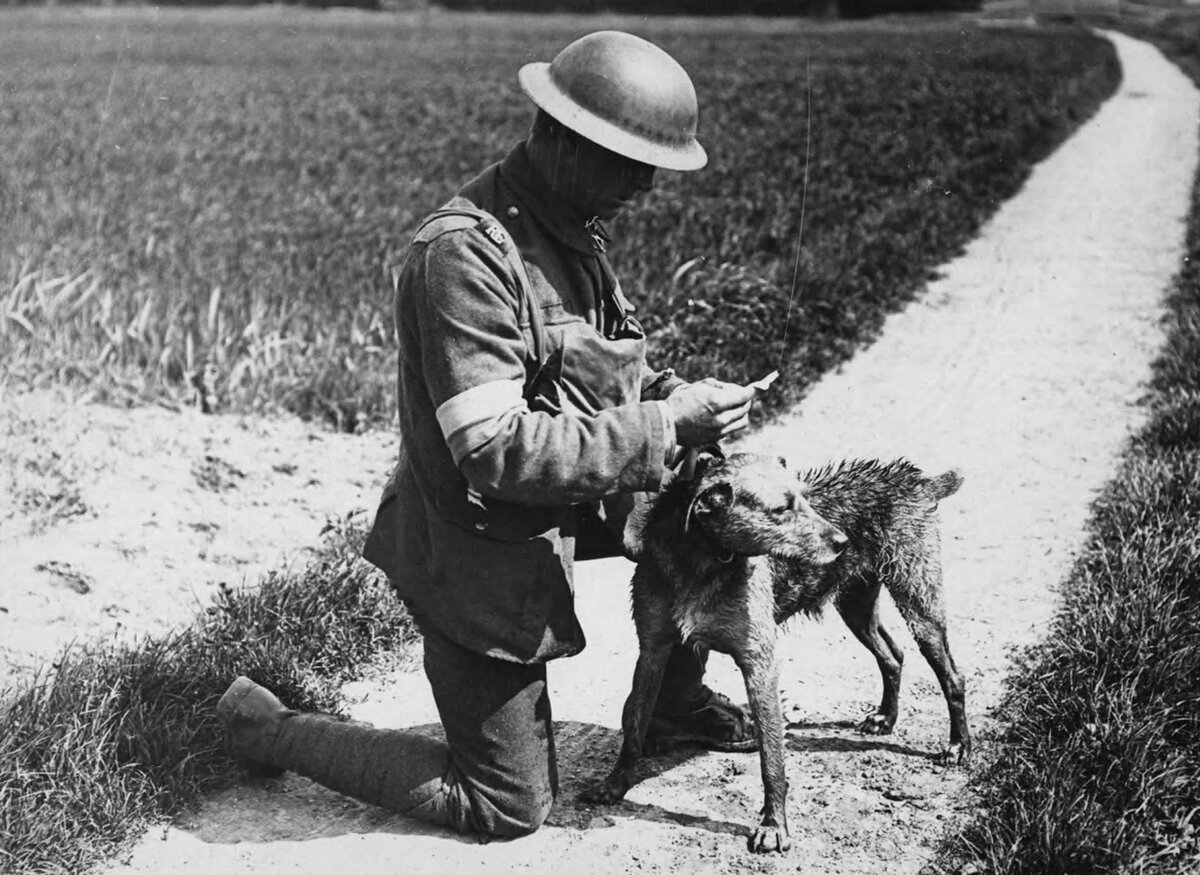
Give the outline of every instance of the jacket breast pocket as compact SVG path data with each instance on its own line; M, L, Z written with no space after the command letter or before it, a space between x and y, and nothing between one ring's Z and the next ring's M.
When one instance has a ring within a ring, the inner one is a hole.
M547 327L549 353L545 361L529 382L525 397L532 409L553 414L572 413L591 416L606 409L640 401L642 371L645 358L645 337L640 333L608 338L584 321L573 320Z

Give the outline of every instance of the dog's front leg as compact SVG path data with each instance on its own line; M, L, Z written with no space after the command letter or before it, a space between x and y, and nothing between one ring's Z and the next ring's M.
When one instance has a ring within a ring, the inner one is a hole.
M759 825L750 836L749 849L755 853L788 851L791 844L786 815L787 784L783 748L783 722L778 689L779 674L773 639L774 627L773 621L769 627L772 636L770 641L751 643L752 647L736 659L743 674L760 750L760 759L764 792L764 804Z
M583 793L584 801L605 804L611 804L623 798L631 785L634 768L644 753L644 744L651 713L657 701L662 681L672 644L648 646L643 642L635 668L632 688L624 706L622 717L623 743L615 765L609 776Z

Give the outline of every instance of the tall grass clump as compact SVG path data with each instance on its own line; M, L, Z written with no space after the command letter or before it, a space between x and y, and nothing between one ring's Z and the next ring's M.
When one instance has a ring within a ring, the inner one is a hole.
M956 852L993 873L1196 872L1200 866L1200 545L1200 454L1195 444L1188 450L1134 451L1098 506L1092 540L1068 584L1064 606L1044 645L1025 654L998 716L1007 726L999 758L980 779L985 813L956 843Z
M120 400L201 398L217 409L283 409L350 428L392 419L394 366L390 272L420 218L527 134L533 112L514 81L517 68L532 58L551 59L566 43L594 27L628 28L663 45L693 74L701 106L701 137L712 159L700 173L662 174L658 192L614 224L613 263L648 330L654 358L688 376L748 381L778 367L785 373L766 403L782 407L797 401L812 379L876 336L885 314L912 298L934 267L956 253L1039 161L1111 93L1120 75L1111 46L1087 33L986 30L958 21L860 25L675 19L476 16L445 13L333 18L264 12L119 10L87 18L50 11L12 10L0 31L0 155L0 373L23 383L73 381ZM782 331L796 277L788 336Z
M0 704L0 871L18 873L77 873L139 836L147 825L228 781L237 768L222 752L222 735L213 713L215 703L235 676L245 674L276 690L291 705L308 710L336 711L338 684L376 652L398 646L416 637L409 617L382 578L357 556L362 526L347 522L334 527L317 558L301 570L269 573L254 590L223 589L215 604L191 626L168 636L65 652L53 671L14 691Z
M1192 873L1200 871L1200 185L1193 189L1186 260L1168 298L1167 343L1155 365L1145 426L1133 441L1115 478L1095 504L1089 539L1064 589L1064 603L1044 643L1024 653L998 715L1006 725L1002 748L978 780L984 811L950 846L946 861L971 861L989 873Z

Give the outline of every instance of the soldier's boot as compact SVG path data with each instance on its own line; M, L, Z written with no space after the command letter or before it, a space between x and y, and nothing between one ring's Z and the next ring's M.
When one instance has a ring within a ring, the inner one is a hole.
M298 713L285 707L271 692L247 678L239 676L220 699L216 710L226 729L230 753L256 774L277 775L288 769L345 795L432 823L452 827L461 832L471 831L469 801L455 776L445 745L437 740L398 730L380 729L366 724L339 720L327 715Z
M251 774L270 777L282 774L284 769L254 758L251 752L262 745L265 737L276 732L278 723L286 716L292 716L296 713L287 709L273 693L243 676L236 679L219 701L216 707L217 714L225 728L227 749Z
M672 651L665 670L660 694L647 729L646 743L649 750L665 752L681 742L695 743L711 749L735 752L750 752L759 749L753 721L750 716L724 696L710 689L703 681L708 655L707 650L678 644Z

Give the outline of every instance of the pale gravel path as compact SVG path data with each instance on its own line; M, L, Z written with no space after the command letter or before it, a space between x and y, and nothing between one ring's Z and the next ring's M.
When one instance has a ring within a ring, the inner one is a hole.
M319 431L299 421L246 416L206 416L194 409L172 412L153 405L131 410L88 402L62 389L22 393L0 389L0 689L27 680L71 643L106 640L118 635L162 634L187 624L212 599L221 583L238 587L288 563L303 564L319 541L323 525L356 509L368 512L394 459L394 441ZM55 568L82 578L87 591L74 590Z
M969 682L969 706L980 745L992 743L987 712L997 701L1010 647L1038 639L1057 605L1056 592L1082 542L1089 502L1115 469L1123 442L1142 417L1135 405L1159 342L1159 301L1179 263L1185 214L1197 155L1198 93L1171 64L1146 45L1113 33L1125 71L1124 85L1093 119L1042 165L917 304L889 320L881 340L814 389L797 414L743 441L742 448L783 453L796 467L851 456L908 456L930 472L959 466L967 477L961 493L942 504L952 647ZM548 827L526 840L478 846L363 808L296 779L239 788L212 801L185 828L154 832L116 872L541 872L796 871L830 873L918 872L941 830L963 816L965 773L934 769L923 755L943 743L945 716L935 682L892 613L887 614L909 656L900 727L890 739L862 738L842 724L874 705L878 683L872 659L834 622L794 625L786 637L783 697L795 724L789 731L790 814L795 847L784 859L746 856L741 833L762 799L756 757L711 754L680 760L638 785L622 807L587 812L572 805L579 781L602 773L617 741L616 728L635 653L625 594L630 567L620 560L588 564L579 571L579 608L592 643L584 654L550 669L556 718L568 722L560 736L566 796ZM355 717L401 727L435 719L422 680L410 675L348 690ZM729 659L717 656L709 672L716 685L745 700Z

